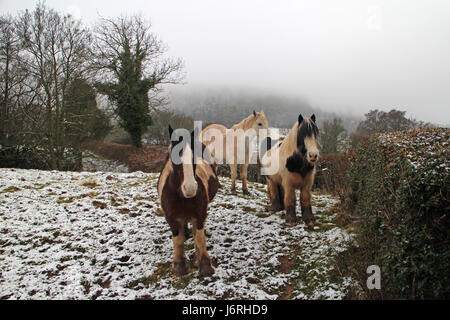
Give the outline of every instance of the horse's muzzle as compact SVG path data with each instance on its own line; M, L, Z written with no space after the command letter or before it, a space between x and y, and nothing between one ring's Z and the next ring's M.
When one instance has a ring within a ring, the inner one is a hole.
M319 154L314 152L308 152L307 154L307 158L308 162L311 162L309 163L315 164L317 161L319 157Z
M185 198L192 198L196 196L198 189L198 185L196 181L195 181L191 183L186 183L182 184L181 189L182 193Z

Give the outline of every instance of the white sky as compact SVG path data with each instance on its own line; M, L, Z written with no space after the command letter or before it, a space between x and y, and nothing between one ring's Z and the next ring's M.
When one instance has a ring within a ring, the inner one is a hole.
M356 114L362 114L373 108L388 110L392 108L409 111L407 115L418 119L441 124L450 124L450 1L446 0L352 0L295 0L148 0L144 1L86 0L75 1L47 0L46 5L78 16L89 24L95 22L99 14L109 17L124 14L140 13L152 22L154 32L169 46L169 55L184 59L188 86L210 86L247 87L265 90L271 92L304 97L313 105L327 110L340 112L351 111ZM12 13L26 8L33 9L36 0L0 0L0 13Z

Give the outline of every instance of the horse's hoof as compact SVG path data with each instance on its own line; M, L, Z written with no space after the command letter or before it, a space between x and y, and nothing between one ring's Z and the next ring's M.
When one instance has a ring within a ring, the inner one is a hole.
M199 276L202 277L208 277L212 275L215 271L213 267L211 266L207 266L203 267L200 267L199 272Z
M175 276L181 276L187 274L187 271L186 262L184 261L180 262L174 262L173 265L173 272Z
M296 216L292 216L286 215L286 223L289 224L295 224L297 221Z
M212 275L215 271L213 267L211 265L210 259L205 256L203 256L199 264L199 276L202 277L207 277Z
M271 211L275 212L282 211L284 208L280 205L272 205L268 207L268 210Z
M305 207L302 206L301 210L302 212L302 218L304 221L306 226L311 227L313 227L315 222L315 218L312 212L311 206Z
M295 212L291 213L286 213L286 218L285 216L286 222L287 223L295 223L297 222L297 218Z
M296 223L297 220L296 215L295 207L293 206L288 206L286 212L286 223Z
M243 194L246 195L250 195L250 192L247 190L243 190Z
M308 229L313 229L314 225L315 225L315 221L313 220L308 220L310 221L305 221L305 224Z
M232 189L231 192L232 195L237 195L237 193L235 189Z
M296 222L287 222L285 223L287 227L292 227L296 226Z

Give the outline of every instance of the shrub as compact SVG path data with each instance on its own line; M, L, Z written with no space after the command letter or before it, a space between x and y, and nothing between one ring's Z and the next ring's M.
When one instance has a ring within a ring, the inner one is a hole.
M331 154L322 154L319 159L316 170L315 183L314 187L331 193L336 194L344 193L347 188L347 171L350 165L350 161L351 151L345 153Z
M0 147L0 167L5 168L12 168L35 169L49 169L47 158L44 152L37 152L31 149L24 146L17 146L13 147Z
M450 224L448 213L448 200L450 196L449 129L416 129L389 133L377 134L362 142L355 152L349 172L350 185L355 206L354 215L359 221L357 236L359 258L353 257L353 261L360 259L368 266L374 264L380 266L382 273L382 285L380 297L410 299L450 298L450 249L448 232ZM368 277L360 275L360 279ZM359 270L361 274L366 270Z
M51 169L50 162L51 162L50 157L46 149L38 146L33 148L25 146L18 146L8 147L0 146L0 168L13 168L30 169L49 170ZM63 171L76 171L81 169L81 154L78 149L70 148L65 148L59 169Z

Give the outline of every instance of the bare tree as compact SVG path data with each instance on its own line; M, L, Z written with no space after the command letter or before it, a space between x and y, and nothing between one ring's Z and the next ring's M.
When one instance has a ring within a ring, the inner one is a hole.
M17 31L17 18L10 15L4 15L0 17L0 162L6 166L20 166L27 167L26 163L38 163L45 164L38 154L34 157L29 157L28 151L36 146L44 126L42 119L43 118L37 107L36 100L36 93L33 91L37 84L26 69L23 45L21 38Z
M64 130L66 118L65 95L68 86L73 79L80 78L87 70L91 54L90 46L91 40L91 35L87 29L83 28L80 21L75 20L69 15L63 16L54 10L46 7L43 3L38 3L33 13L27 10L19 15L16 24L17 34L21 40L24 52L23 65L26 70L33 80L29 85L35 96L34 105L41 109L40 113L45 115L46 131L42 139L45 148L49 155L49 168L54 169L60 169L67 145L65 138Z
M180 59L165 58L166 47L156 37L151 31L151 25L139 16L113 18L111 19L102 18L95 30L96 38L94 45L96 57L94 68L102 71L100 81L96 87L102 93L108 96L109 100L114 104L115 112L119 119L119 124L131 135L134 146L141 147L141 136L152 122L150 110L156 109L167 101L160 95L164 84L172 84L179 83L183 78L182 69L183 65Z
M0 144L4 146L11 146L17 138L15 137L20 117L18 110L19 102L27 92L25 84L28 74L24 68L22 63L20 38L17 34L13 17L8 15L0 17L0 110Z

